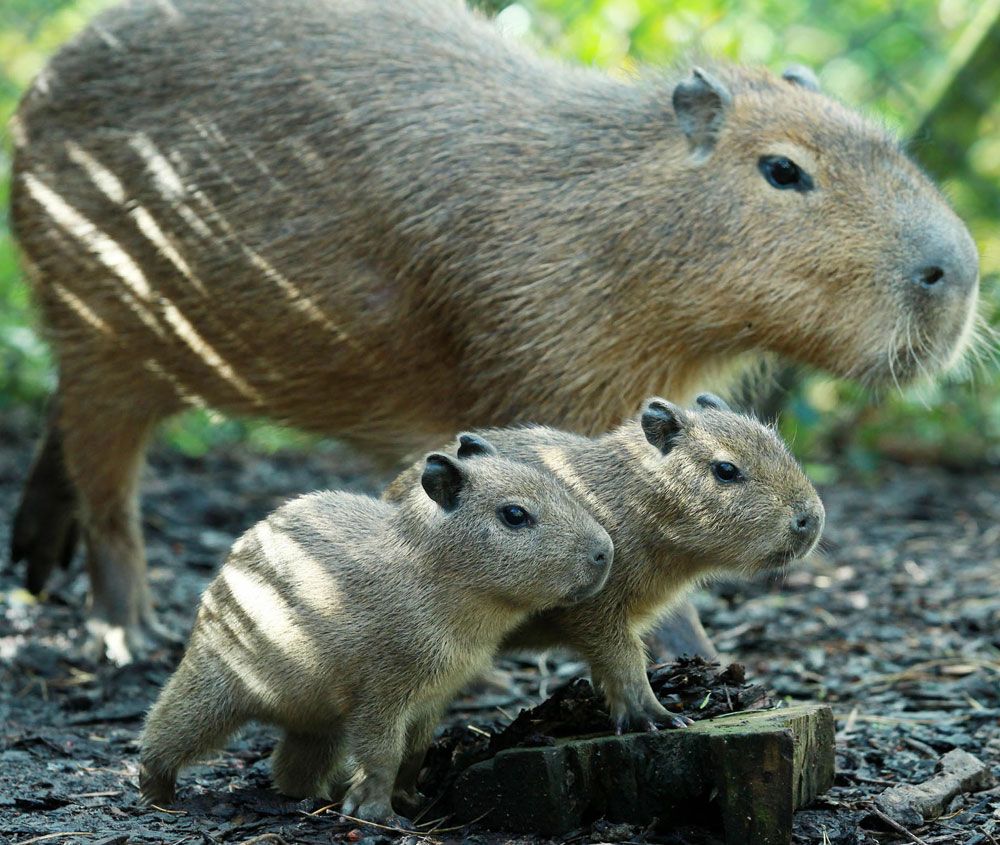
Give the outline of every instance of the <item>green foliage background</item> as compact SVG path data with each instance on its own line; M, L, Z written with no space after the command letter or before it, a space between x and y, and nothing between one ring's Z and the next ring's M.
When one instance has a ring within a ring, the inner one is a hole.
M612 73L633 74L640 64L666 65L693 55L719 56L780 68L793 61L815 68L826 91L875 115L911 141L913 153L931 168L976 236L982 255L984 314L995 329L1000 323L1000 71L989 65L963 82L967 88L949 86L984 33L990 30L1000 56L1000 0L742 0L520 0L478 0L511 35L575 60L607 67ZM813 375L798 382L781 423L798 453L810 463L816 475L828 475L845 462L862 469L874 467L882 455L963 463L1000 459L1000 383L995 335L971 370L935 387L918 388L883 399L877 406L856 387ZM51 53L111 0L3 0L0 10L0 125L6 126L21 93ZM4 215L0 220L0 410L17 403L40 404L53 385L51 362L35 331L32 312ZM189 415L168 428L167 436L184 451L199 453L218 440L249 439L251 446L269 449L297 441L271 426L224 420L211 414ZM0 206L7 207L10 143L5 128L0 138ZM949 118L948 107L956 96L962 101L961 120Z

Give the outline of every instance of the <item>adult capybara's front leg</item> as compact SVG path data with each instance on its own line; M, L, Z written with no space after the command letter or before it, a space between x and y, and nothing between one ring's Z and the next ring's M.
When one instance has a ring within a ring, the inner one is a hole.
M153 428L169 412L138 401L113 401L69 394L62 397L60 418L66 467L78 494L80 518L86 545L87 567L90 578L88 648L95 658L108 660L119 665L127 664L150 646L149 634L163 635L155 620L148 584L140 521L138 482L146 446Z
M53 569L57 566L68 566L76 547L78 537L77 496L75 487L68 474L63 453L62 435L59 425L59 403L57 397L51 407L45 433L34 461L13 523L11 546L11 559L14 564L22 560L26 562L26 587L35 594L43 590Z
M655 656L659 659L668 660L683 656L699 656L709 660L718 660L719 654L701 623L697 610L690 600L686 600L675 608L672 614L661 623L648 638Z

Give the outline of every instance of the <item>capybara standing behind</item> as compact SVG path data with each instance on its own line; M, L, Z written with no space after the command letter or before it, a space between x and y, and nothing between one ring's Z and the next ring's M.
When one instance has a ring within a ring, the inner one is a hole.
M871 383L887 384L950 365L967 342L977 297L978 261L973 241L935 188L883 129L820 93L801 68L784 74L724 65L627 81L543 57L507 40L456 0L131 0L103 14L54 58L26 94L14 121L13 224L59 369L53 413L15 525L12 556L28 560L28 585L37 592L83 528L92 587L90 631L98 650L124 663L154 623L140 529L137 480L148 437L159 421L192 404L274 419L397 458L470 427L529 421L592 434L609 429L652 393L681 397L763 352Z
M141 741L140 786L145 799L159 805L172 800L178 769L221 745L241 725L252 719L282 726L285 733L271 760L277 789L294 797L329 796L352 777L342 811L373 821L389 820L393 790L412 796L423 755L442 712L459 688L487 666L502 637L531 611L587 599L602 588L612 564L613 548L607 533L553 476L497 457L488 442L475 439L476 461L429 455L419 479L398 506L347 493L317 493L294 500L248 531L235 545L224 567L204 595L185 655L150 712Z
M749 417L734 413L715 395L701 394L693 411L660 399L650 399L639 417L594 440L539 425L480 432L504 456L544 469L568 487L608 531L615 546L615 564L603 592L573 607L555 608L534 615L506 638L505 648L570 647L588 660L593 678L606 697L616 730L648 730L659 723L678 721L658 701L647 680L645 650L640 636L697 583L714 575L738 576L781 567L811 552L820 537L826 513L816 491L775 431ZM405 496L419 470L412 468L390 485L383 497L392 502ZM458 455L467 454L468 447L459 439Z

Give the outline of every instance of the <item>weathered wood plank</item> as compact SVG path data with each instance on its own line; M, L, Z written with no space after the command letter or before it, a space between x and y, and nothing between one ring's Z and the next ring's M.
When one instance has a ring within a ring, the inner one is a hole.
M551 747L507 750L462 772L453 790L452 804L460 820L480 819L481 824L498 829L554 835L564 833L600 817L643 825L656 821L662 826L693 822L722 827L729 845L775 845L790 842L792 813L832 785L834 766L834 727L831 709L822 705L802 704L778 710L742 713L698 723L684 730L564 740Z

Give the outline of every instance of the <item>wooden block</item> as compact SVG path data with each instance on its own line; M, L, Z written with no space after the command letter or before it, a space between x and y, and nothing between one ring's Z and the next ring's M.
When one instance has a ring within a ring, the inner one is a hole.
M459 776L452 793L452 805L460 821L478 820L484 826L516 832L560 835L602 817L613 821L647 825L656 820L661 827L694 823L723 828L727 845L783 845L791 840L792 813L832 785L834 769L834 722L830 708L815 704L801 704L777 710L749 712L699 722L686 729L619 736L604 735L563 740L550 747L509 749L468 768Z

